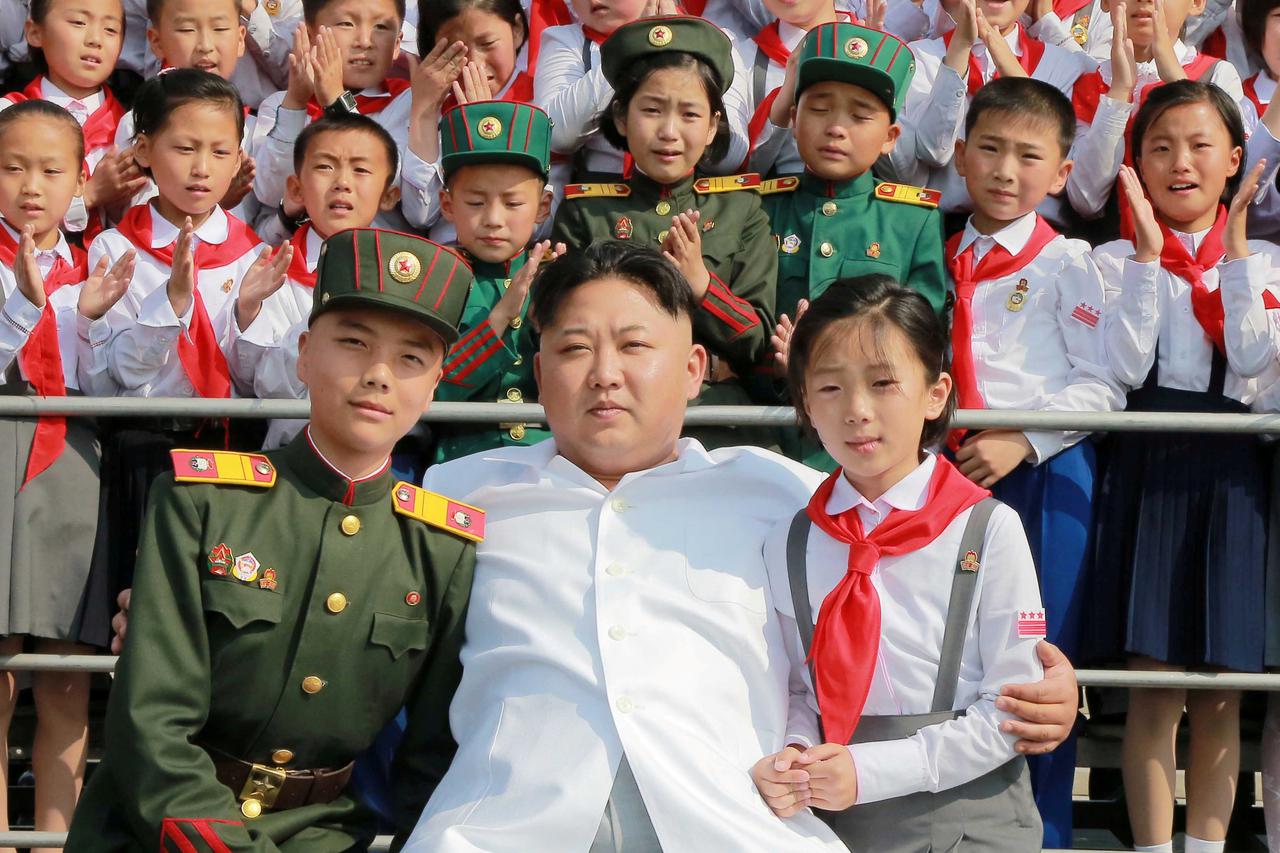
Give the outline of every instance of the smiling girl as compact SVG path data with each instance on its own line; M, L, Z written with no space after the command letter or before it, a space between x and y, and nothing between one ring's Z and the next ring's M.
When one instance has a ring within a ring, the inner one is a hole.
M1133 224L1130 238L1099 247L1094 254L1109 289L1114 321L1107 325L1107 350L1114 375L1131 389L1126 408L1138 411L1248 412L1262 384L1275 381L1274 331L1266 309L1280 283L1280 252L1268 244L1245 241L1246 213L1261 174L1261 165L1241 181L1244 133L1237 105L1217 86L1183 79L1153 90L1137 114L1133 130L1136 171L1125 166L1120 176ZM1127 657L1132 670L1220 669L1259 672L1264 663L1264 578L1267 500L1264 458L1257 438L1240 434L1114 434L1097 505L1098 573L1093 620L1100 656ZM1221 851L1232 811L1239 764L1239 693L1219 690L1132 690L1125 738L1123 767L1131 824L1139 850L1170 851L1173 823L1176 734L1185 704L1190 720L1190 757L1187 763L1187 851Z

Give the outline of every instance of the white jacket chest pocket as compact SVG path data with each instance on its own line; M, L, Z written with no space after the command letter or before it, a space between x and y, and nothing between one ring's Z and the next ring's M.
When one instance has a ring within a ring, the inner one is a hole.
M765 615L769 601L766 575L759 540L750 536L737 540L710 532L695 521L688 521L685 528L685 577L690 591L696 598L711 603L738 606L756 615Z

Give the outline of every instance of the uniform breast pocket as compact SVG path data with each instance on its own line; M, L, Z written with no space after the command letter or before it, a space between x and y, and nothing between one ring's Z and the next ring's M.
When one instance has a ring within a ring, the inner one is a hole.
M753 549L748 542L741 547L708 534L707 530L691 525L685 529L685 577L690 591L696 598L711 603L733 605L753 614L764 616L767 607L766 580L758 541Z
M371 644L383 647L388 650L393 660L398 660L409 651L421 651L426 649L430 632L428 621L420 618L408 618L389 613L375 612L370 637Z
M900 283L907 284L902 280L905 276L905 272L895 263L869 258L854 257L845 260L840 266L840 277L845 278L875 274L880 274L889 276Z
M206 581L202 586L203 604L205 611L222 617L234 628L239 629L256 622L275 624L280 623L282 611L282 597L279 593L230 581Z

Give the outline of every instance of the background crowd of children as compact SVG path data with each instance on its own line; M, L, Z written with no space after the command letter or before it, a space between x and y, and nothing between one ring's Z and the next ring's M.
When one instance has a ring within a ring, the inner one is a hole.
M1280 412L1280 247L1280 108L1272 99L1280 72L1280 0L685 0L322 0L13 0L0 7L0 262L0 393L53 395L306 398L295 368L323 240L334 232L374 224L457 244L476 276L438 396L446 401L537 402L532 340L524 315L539 261L609 239L656 245L689 281L699 305L693 330L712 356L699 402L782 404L794 321L836 280L879 272L911 287L951 324L952 374L960 407L1052 411ZM1257 672L1280 665L1280 594L1267 555L1273 453L1247 436L1118 434L1097 443L1086 434L989 430L949 436L945 452L963 474L1019 512L1039 576L1050 638L1078 663ZM0 465L0 653L105 649L116 593L128 587L146 491L173 447L280 447L299 426L151 418L105 421L0 418L6 451ZM1223 850L1239 768L1239 693L1133 691L1124 754L1124 781L1137 849L1171 850L1176 730L1188 710L1187 851ZM65 830L79 789L87 750L88 676L40 672L32 681L39 723L33 751L38 829ZM424 428L395 460L406 473L471 452L547 438L540 423ZM1072 743L1030 768L1048 847L1071 846ZM829 471L835 462L809 434L738 429L700 435L708 443L763 443ZM1264 753L1280 775L1280 705L1273 703ZM11 719L19 685L9 673L0 682L0 731Z

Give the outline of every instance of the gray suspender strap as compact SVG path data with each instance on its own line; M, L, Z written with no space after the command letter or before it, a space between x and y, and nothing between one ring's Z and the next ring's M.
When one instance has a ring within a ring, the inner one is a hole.
M763 49L757 45L753 73L753 103L758 108L768 93L767 86L767 74L771 61Z
M951 711L957 690L959 673L989 518L999 502L990 496L973 507L960 542L953 579L932 707L933 713Z
M802 649L807 659L812 646L815 626L809 593L807 573L807 546L811 525L806 509L801 509L794 517L788 533L786 552L789 584L792 596L793 610L802 642ZM813 662L809 661L811 683L816 691L816 678Z
M591 39L587 37L584 32L584 39L582 53L582 57L584 69L589 73L592 69L592 47L593 43Z

